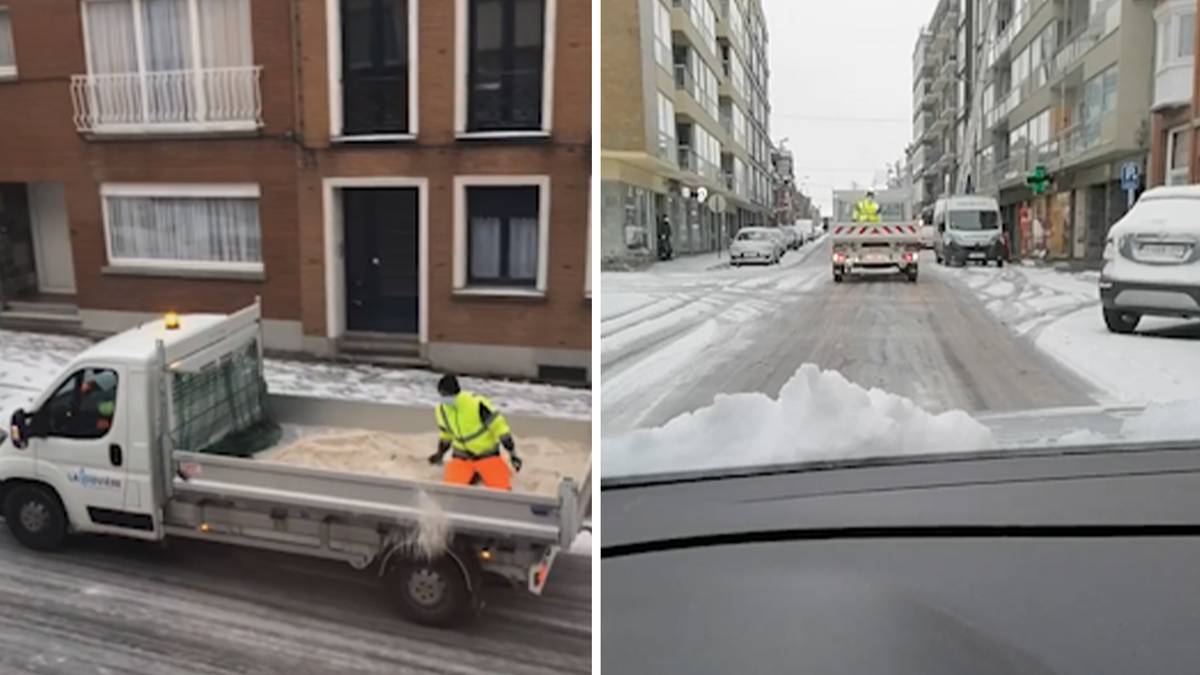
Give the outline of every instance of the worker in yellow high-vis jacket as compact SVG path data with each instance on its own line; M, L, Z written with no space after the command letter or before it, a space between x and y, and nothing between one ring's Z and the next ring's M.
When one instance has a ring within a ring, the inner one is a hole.
M875 200L875 195L873 190L868 190L866 195L863 199L856 203L853 209L853 218L854 222L865 223L880 223L880 208L878 204Z
M445 466L444 482L451 484L470 485L478 475L485 487L511 491L511 471L501 454L501 446L508 451L513 471L520 471L523 463L517 454L509 425L503 416L485 397L462 390L456 377L448 374L438 382L438 392L442 399L436 407L436 413L439 436L438 450L428 458L431 464L442 464L446 451L452 451L452 458Z

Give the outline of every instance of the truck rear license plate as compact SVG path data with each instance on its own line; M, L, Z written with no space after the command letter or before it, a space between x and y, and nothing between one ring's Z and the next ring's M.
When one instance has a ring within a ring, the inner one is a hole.
M882 263L889 262L888 256L881 254L870 254L865 257L865 261L872 263Z

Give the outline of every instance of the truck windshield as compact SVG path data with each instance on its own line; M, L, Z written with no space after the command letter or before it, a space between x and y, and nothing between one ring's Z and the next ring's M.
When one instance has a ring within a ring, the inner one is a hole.
M975 211L963 210L963 211L949 211L949 229L969 231L978 231L993 230L998 228L998 214L993 211Z

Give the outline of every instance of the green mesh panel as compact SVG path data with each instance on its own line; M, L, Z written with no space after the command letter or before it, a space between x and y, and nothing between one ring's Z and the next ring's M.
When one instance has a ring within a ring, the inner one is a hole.
M176 425L171 431L175 449L215 454L249 456L277 442L283 431L269 418L267 407L267 387L263 377L256 343L251 343L244 348L226 356L195 373L175 373L173 377L173 400Z

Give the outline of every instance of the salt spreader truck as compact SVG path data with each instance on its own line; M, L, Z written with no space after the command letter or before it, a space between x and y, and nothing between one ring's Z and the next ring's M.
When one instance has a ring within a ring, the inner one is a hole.
M0 432L0 508L15 538L28 547L45 551L62 547L69 533L98 533L152 541L184 537L338 560L376 573L410 620L433 625L453 625L469 618L482 606L480 595L485 571L541 594L558 552L573 543L589 505L590 473L579 484L564 478L554 496L514 493L276 463L252 458L277 445L287 424L403 432L429 428L432 413L398 406L269 395L263 376L260 308L257 303L232 315L171 315L113 336L80 353L28 407L11 412L8 433ZM431 521L439 537L429 546Z
M911 215L911 192L903 189L876 190L875 199L880 208L880 223L854 222L853 217L854 205L866 196L865 190L835 190L833 194L834 222L830 229L832 244L832 268L834 281L840 283L848 276L905 275L911 283L918 280L919 258L922 244L919 224Z

